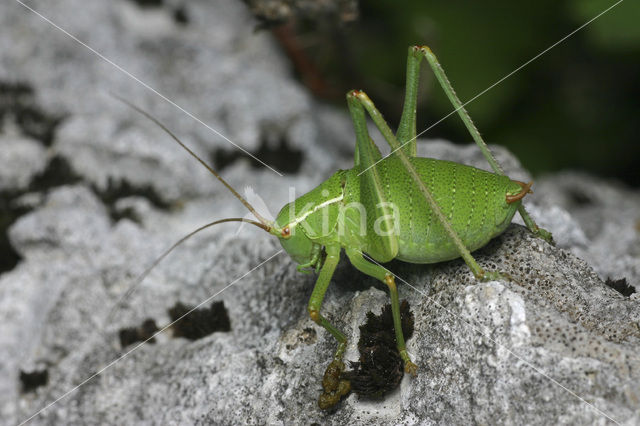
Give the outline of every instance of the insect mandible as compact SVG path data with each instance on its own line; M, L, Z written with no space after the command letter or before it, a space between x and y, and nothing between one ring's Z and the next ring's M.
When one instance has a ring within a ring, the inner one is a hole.
M298 271L314 270L319 273L308 304L309 316L337 339L338 347L324 378L335 383L327 391L330 398L338 399L348 391L348 385L338 378L345 367L342 359L347 346L347 336L321 314L322 302L343 250L353 266L365 274L384 282L389 289L397 347L407 372L416 375L417 368L407 352L401 326L398 292L393 274L379 264L395 259L413 263L434 263L462 257L478 281L508 278L502 274L483 270L470 253L482 247L506 229L518 210L530 232L550 242L551 234L536 225L520 201L530 190L531 184L509 179L491 153L452 87L435 55L427 46L411 46L408 51L405 103L397 133L393 132L365 92L353 89L346 96L356 135L356 144L353 169L338 171L314 189L283 207L274 222L265 219L215 171L179 140L172 132L150 115L125 101L157 124L222 182L256 217L258 221L236 218L225 219L210 223L204 227L231 221L243 221L257 226L278 238L282 246L297 264ZM416 136L416 110L420 64L425 58L443 89L495 173L448 161L417 157ZM391 149L391 154L383 158L367 131L367 112Z

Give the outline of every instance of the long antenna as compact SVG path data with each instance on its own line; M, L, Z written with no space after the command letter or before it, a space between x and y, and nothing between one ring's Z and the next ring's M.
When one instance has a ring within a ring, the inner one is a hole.
M109 92L111 96L123 103L144 116L153 122L172 138L176 142L193 157L200 163L224 185L234 196L240 200L243 204L264 226L267 232L271 229L272 223L260 215L247 200L246 200L229 184L210 166L196 154L187 146L171 131L157 119L147 112L116 94Z
M177 247L190 238L201 231L218 224L229 222L242 222L249 223L267 231L268 233L268 227L261 223L249 219L239 218L225 218L227 219L218 220L204 225L198 228L181 238L160 255L154 262L141 273L122 296L118 300L114 305L107 316L104 324L109 324L113 318L113 316L125 300L129 298L137 288L157 265Z

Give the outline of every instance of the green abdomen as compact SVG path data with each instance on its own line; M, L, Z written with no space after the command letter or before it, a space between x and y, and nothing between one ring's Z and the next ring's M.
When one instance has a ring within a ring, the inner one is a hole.
M492 238L504 231L511 221L520 202L507 204L505 198L507 190L513 190L515 184L508 177L494 174L468 166L446 161L415 157L411 159L423 181L431 191L442 212L470 251L475 250L483 246ZM399 208L400 226L398 259L414 263L433 263L458 258L459 254L451 240L427 203L420 191L397 158L388 158L381 163L379 169L385 184L385 193L387 200L396 204Z

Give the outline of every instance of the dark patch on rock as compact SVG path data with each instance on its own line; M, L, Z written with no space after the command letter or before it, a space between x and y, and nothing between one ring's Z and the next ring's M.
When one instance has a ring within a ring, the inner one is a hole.
M159 7L163 6L163 0L129 0L131 1L139 6L139 7L144 8L150 8Z
M65 117L60 114L56 115L50 114L44 111L36 105L34 90L30 85L24 82L12 82L0 81L0 131L2 130L6 119L14 121L17 126L24 134L37 140L47 147L51 146L53 140L53 136L56 128Z
M180 25L185 25L189 23L189 19L184 4L176 7L171 10L171 14L174 22ZM129 0L135 4L142 9L146 9L163 8L165 5L163 0Z
M303 153L300 149L291 148L285 140L281 139L276 149L274 148L264 139L259 149L250 153L265 163L284 173L289 173L294 174L298 172L302 164L304 157ZM252 158L237 150L218 149L213 153L212 157L216 170L220 171L232 164L240 158L248 158L251 164L254 169L259 169L265 166Z
M51 147L56 129L65 116L61 114L55 115L46 112L37 105L34 88L26 82L16 82L0 81L0 132L4 132L6 124L13 122L16 128L24 135L32 138L46 147ZM49 162L44 171L34 177L27 188L14 188L0 192L0 254L0 272L9 271L17 265L21 258L15 249L11 246L7 233L8 228L21 216L27 213L32 209L15 202L18 197L30 192L41 191L52 187L77 181L79 178L72 173L67 163L60 157L54 156Z
M121 347L124 348L134 343L138 342L155 343L155 338L151 337L158 331L158 327L153 319L146 319L140 326L120 329L119 336Z
M27 393L35 391L38 387L45 386L48 382L49 375L47 368L40 370L35 370L30 372L20 371L21 393Z
M569 189L567 194L570 200L574 206L578 207L582 207L590 205L594 203L594 201L590 195L579 189L573 188Z
M113 222L117 222L123 219L127 219L139 224L143 223L142 222L142 218L138 214L135 209L131 207L129 207L122 209L111 209L109 213L110 213L110 217Z
M170 205L161 198L151 185L142 186L135 186L125 180L117 180L109 178L106 190L100 190L94 186L93 190L108 208L111 219L116 222L125 217L139 223L140 220L132 209L119 210L115 208L116 203L119 199L134 196L140 196L145 198L151 202L157 209L168 210Z
M636 292L635 288L627 283L626 278L623 278L615 280L610 277L606 279L605 284L609 287L615 290L624 296L629 297Z
M190 20L189 21L189 16L187 12L186 7L184 5L177 7L173 12L173 18L176 23L184 26L188 24Z
M12 204L13 197L5 193L0 193L0 253L3 253L0 257L0 273L8 271L12 269L18 264L21 259L21 257L13 247L10 242L7 232L9 228L15 221L20 216L26 213L28 209L17 207Z
M64 158L55 155L49 162L44 170L33 178L27 189L18 190L4 191L0 192L0 254L0 272L8 271L14 268L22 258L11 245L7 232L10 226L20 217L28 213L32 209L21 204L15 203L17 199L24 194L32 192L44 192L51 188L80 181L80 177L75 174L68 163Z
M177 321L172 327L174 337L184 337L190 340L196 340L207 336L218 331L227 332L231 330L230 320L223 301L217 301L212 303L211 308L201 308L189 313L193 308L178 302L168 311L172 322Z
M82 181L81 177L76 173L66 159L60 156L53 156L42 173L34 177L27 192L40 191L45 191L52 188L60 186L73 184Z

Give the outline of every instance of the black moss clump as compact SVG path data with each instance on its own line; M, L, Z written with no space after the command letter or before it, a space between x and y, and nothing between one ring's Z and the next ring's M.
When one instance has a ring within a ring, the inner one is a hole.
M153 319L146 319L140 326L136 327L124 328L119 331L119 338L122 349L134 343L145 341L149 343L155 343L155 339L151 337L158 331L158 327Z
M227 332L231 330L230 321L227 311L222 301L213 302L210 308L205 308L197 309L182 318L186 314L194 308L178 302L168 311L172 322L177 321L172 327L174 337L184 337L190 340L196 340L207 336L218 331Z
M367 316L367 322L360 327L360 338L358 345L360 356L359 362L349 363L352 370L344 373L345 378L350 381L352 390L360 396L372 398L380 398L397 387L404 375L404 364L397 349L391 309L391 305L386 305L379 316L369 312ZM412 335L414 326L414 319L407 301L403 300L400 307L402 328L406 342Z

